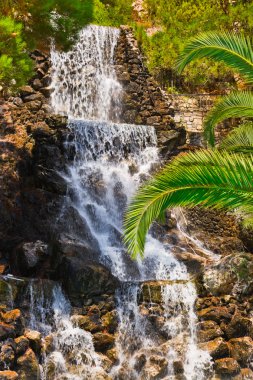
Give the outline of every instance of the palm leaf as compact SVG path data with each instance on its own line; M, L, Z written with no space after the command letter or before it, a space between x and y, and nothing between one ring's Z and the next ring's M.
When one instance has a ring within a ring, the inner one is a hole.
M216 150L211 151L203 150L179 157L166 166L164 170L148 183L139 190L130 205L124 219L124 241L130 254L135 258L139 255L144 256L145 237L152 223L165 209L173 207L182 206L192 207L200 205L206 208L226 209L230 210L244 206L249 207L253 205L253 155L234 154L230 154L224 151L221 152Z
M179 57L176 66L176 68L180 74L187 65L194 60L206 57L212 58L214 60L223 62L230 67L236 70L249 84L253 82L253 50L250 38L242 35L227 33L210 32L199 35L188 43Z
M234 92L222 98L211 110L208 114L205 121L204 126L204 133L206 138L209 143L213 146L215 142L214 133L214 128L218 123L223 121L226 119L234 117L242 117L253 118L253 93L248 91L244 91L242 92Z
M237 128L236 128L231 132L229 134L225 139L223 139L219 147L219 148L224 149L228 151L235 152L248 153L252 153L253 155L253 125L252 121L247 123L243 124Z

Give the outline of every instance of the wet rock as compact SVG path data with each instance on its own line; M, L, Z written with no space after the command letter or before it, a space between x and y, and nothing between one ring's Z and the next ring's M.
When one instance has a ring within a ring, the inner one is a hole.
M141 372L147 361L146 355L142 353L138 354L135 357L134 369L138 372Z
M1 318L5 323L13 325L13 326L15 329L15 331L16 335L20 335L23 333L24 329L24 322L22 317L21 312L19 309L15 309L4 313L1 313Z
M0 369L3 370L7 368L9 369L13 367L15 359L15 353L13 347L9 344L4 344L1 346L0 355Z
M205 343L201 343L199 344L200 348L209 352L212 358L216 359L225 357L229 355L229 347L227 342L225 342L223 338L220 337Z
M118 353L116 348L114 348L116 347L112 348L106 351L105 354L112 362L114 365L118 360Z
M162 295L163 283L149 281L141 285L140 302L146 302L161 303L162 301Z
M18 376L17 372L13 371L6 370L4 371L0 371L0 380L18 380Z
M105 314L101 319L102 323L102 327L112 334L116 332L118 325L118 315L116 311L116 309Z
M107 351L109 349L113 346L115 342L115 338L113 335L106 333L98 332L93 335L94 346L96 350L96 351L103 352Z
M29 340L25 336L21 336L15 339L16 348L16 352L18 356L24 354L25 352L29 347Z
M151 380L155 380L161 378L162 378L167 374L168 368L168 363L166 359L158 356L151 356L148 362L145 366L142 372L145 379L145 376Z
M0 279L0 302L11 307L12 307L12 304L16 297L18 292L18 289L16 285L14 284L10 284L7 279L5 280L1 278Z
M38 331L27 329L24 333L25 339L26 337L29 341L30 345L32 349L35 353L39 354L41 349L41 333L38 332Z
M223 331L218 327L214 329L204 330L206 331L200 331L198 335L199 337L199 341L202 342L207 342L211 340L213 340L218 337L220 337L224 335Z
M2 341L10 337L12 337L12 339L15 335L15 327L11 325L7 324L3 322L0 322L0 341Z
M43 344L42 349L43 347L43 352L47 354L47 355L52 352L54 351L55 347L54 341L54 337L51 335L46 336L43 340Z
M47 244L39 240L33 242L29 242L23 243L16 248L12 255L12 263L15 268L19 274L24 275L34 274L34 269L40 268L41 263L47 259L50 253L49 248Z
M182 361L180 360L175 361L173 363L173 367L175 374L180 374L184 373L184 366Z
M103 328L99 316L95 314L96 315L87 316L86 314L85 316L81 315L75 315L71 317L71 320L74 324L75 325L83 329L92 333L98 332L103 330Z
M17 371L21 380L38 380L40 377L40 371L39 364L35 355L33 351L29 348L24 354L17 359Z
M230 340L229 343L231 356L236 360L243 366L247 366L250 361L252 360L253 356L253 340L249 337L243 337L241 338L235 338Z
M67 294L74 306L83 306L84 300L99 296L105 293L108 294L113 294L118 286L118 280L111 274L109 270L101 265L97 264L86 264L81 260L77 258L73 257L65 257L62 266L62 270L65 275L63 279L63 285L65 290Z
M221 323L221 321L230 321L232 317L227 307L219 306L216 307L212 306L208 308L205 308L197 312L197 314L201 321L202 320L212 320L218 323Z
M235 359L231 358L222 358L224 359L219 359L215 361L215 369L218 375L219 374L225 376L234 376L240 372L240 367L238 363Z
M101 362L101 364L103 368L106 372L109 372L111 369L113 365L113 362L107 357L109 356L106 356L100 353L99 355Z

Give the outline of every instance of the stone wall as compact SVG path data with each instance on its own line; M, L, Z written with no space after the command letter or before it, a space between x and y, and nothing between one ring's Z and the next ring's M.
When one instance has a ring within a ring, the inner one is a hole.
M120 35L115 56L115 67L118 79L123 88L122 110L121 121L127 123L141 125L150 125L156 128L158 138L158 142L165 156L185 142L185 134L184 129L174 123L173 118L173 109L164 94L148 71L144 64L143 59L136 40L133 34L132 29L126 26L122 26L120 30Z
M187 142L191 143L195 143L199 144L202 140L203 127L204 119L207 113L212 107L214 103L218 97L217 95L204 94L188 95L180 95L174 94L168 96L174 109L174 121L177 126L185 129L187 137Z

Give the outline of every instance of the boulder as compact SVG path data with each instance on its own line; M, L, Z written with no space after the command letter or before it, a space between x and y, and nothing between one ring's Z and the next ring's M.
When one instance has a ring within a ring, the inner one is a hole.
M225 331L226 334L229 339L234 338L249 336L253 339L253 323L252 319L244 317L240 314L236 314L228 325Z
M116 310L114 310L107 313L101 317L102 325L102 327L110 333L112 333L112 334L116 332L118 325L118 315Z
M15 353L13 348L11 344L6 343L1 346L0 355L0 369L3 370L7 368L13 368L14 363L15 359Z
M16 334L15 330L15 327L11 325L7 324L3 322L0 322L0 341L2 341L10 337L14 338Z
M17 371L19 375L20 380L38 380L40 377L40 367L34 352L29 348L24 354L17 359Z
M239 362L242 366L247 366L252 359L253 357L253 340L249 337L243 337L239 338L234 338L229 341L230 351L232 357Z
M227 307L223 306L210 306L212 307L205 308L201 310L198 311L197 314L200 320L212 320L218 323L220 323L223 321L230 321L232 317Z
M215 359L221 358L225 357L229 355L229 347L227 343L228 342L225 342L223 338L219 337L211 341L199 344L200 348L204 350L209 352L211 357Z
M73 315L71 318L72 323L77 326L83 329L92 333L98 332L103 330L103 328L99 316L96 314L88 316L89 315Z
M16 348L16 352L18 356L19 356L25 353L25 352L29 347L29 339L24 336L20 336L15 339Z
M235 359L231 358L225 358L221 359L215 360L215 366L214 366L217 373L218 374L225 376L233 376L237 375L240 371L240 367L238 363Z
M144 378L147 378L151 380L155 380L160 378L164 378L168 371L168 361L164 358L157 356L151 356L149 359L142 372Z
M115 337L112 335L107 333L99 332L93 335L94 346L96 351L103 352L104 352L112 348L115 342Z
M17 372L13 371L6 370L4 371L0 371L0 380L17 380L19 379L18 374Z
M203 321L198 324L198 337L200 342L206 342L212 340L213 340L218 337L220 337L224 335L224 333L217 323L214 321Z
M21 313L22 312L18 309L13 309L15 310L8 311L4 313L1 313L1 318L5 323L10 324L14 326L16 335L20 335L23 333L24 327L24 322Z
M33 242L26 242L19 245L14 251L12 255L12 263L18 273L25 276L27 275L34 274L34 270L40 269L42 262L46 260L49 256L50 252L49 248L47 244L39 240Z
M30 346L35 353L39 354L41 349L41 333L37 331L28 329L24 331L24 337L28 339L29 341Z
M67 294L73 305L78 307L83 305L85 300L100 296L104 294L114 294L115 291L119 284L117 279L113 276L107 268L99 264L87 264L77 257L65 257L62 262L61 271L64 275L63 280L63 286Z

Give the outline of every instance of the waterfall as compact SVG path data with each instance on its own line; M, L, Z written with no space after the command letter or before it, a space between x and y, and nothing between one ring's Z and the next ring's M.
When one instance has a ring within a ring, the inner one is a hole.
M53 108L55 113L68 115L70 118L89 119L93 119L107 121L111 120L118 121L120 112L121 86L117 81L113 65L114 50L118 39L119 30L115 28L99 27L94 25L90 25L80 32L78 42L70 52L64 53L59 53L53 49L51 53L52 69L52 87L55 88L51 98Z
M157 239L156 233L148 234L144 260L131 261L121 242L123 213L131 197L142 182L148 179L153 171L160 166L155 129L149 126L141 126L120 124L120 100L123 92L117 80L113 66L114 52L119 34L116 28L89 26L80 32L78 41L69 53L60 53L53 49L51 54L54 92L51 101L55 112L69 116L69 136L66 146L70 153L74 151L74 158L63 175L68 184L69 192L62 212L60 223L81 240L92 239L99 248L99 261L110 269L115 276L120 280L122 285L116 296L119 322L116 344L119 359L108 375L108 379L125 380L164 378L169 379L176 379L177 373L183 373L186 380L206 380L211 372L211 360L208 354L198 349L196 335L196 317L194 310L196 291L185 266L173 256L171 243ZM51 324L55 348L53 352L45 357L43 367L44 379L98 379L102 370L100 360L94 349L91 334L75 326L71 320L69 306L59 287L55 287L49 309L53 315ZM141 300L146 281L162 281L160 292L161 296L158 303L152 299L152 285L150 285L150 300ZM43 317L39 326L36 311L40 309L36 303L44 304L44 297L32 298L33 288L29 288L35 317L31 321L31 327L36 327L48 334ZM69 207L73 208L85 224L87 231L80 230L73 232L76 228L68 225L67 212ZM154 324L160 326L161 333L154 329Z

